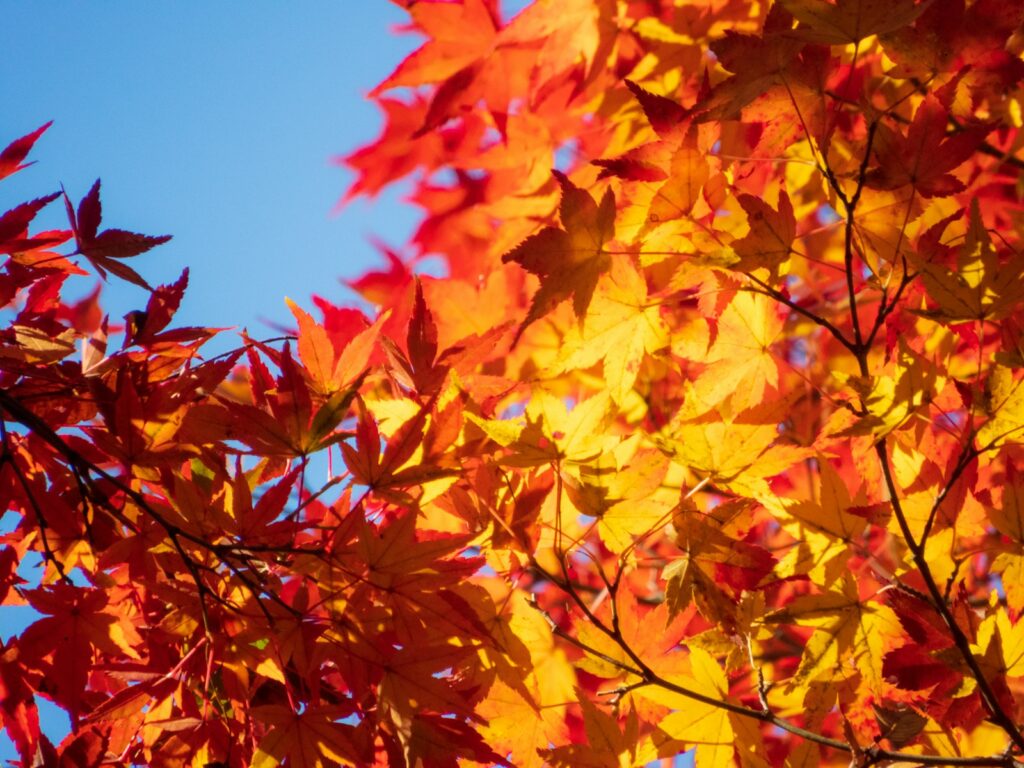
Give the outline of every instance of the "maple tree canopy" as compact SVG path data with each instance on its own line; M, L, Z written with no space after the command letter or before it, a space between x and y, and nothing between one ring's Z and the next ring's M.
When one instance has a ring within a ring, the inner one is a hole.
M290 303L296 331L283 339L242 336L228 354L203 354L214 329L173 324L188 278L151 288L139 255L167 240L106 226L99 188L46 194L0 216L0 501L0 602L33 607L39 618L0 647L0 720L26 766L409 766L641 766L694 749L697 766L1024 765L1024 150L1024 4L1002 0L539 0L508 20L494 0L408 0L411 28L425 40L371 94L386 115L381 136L342 160L356 175L347 197L370 196L404 178L423 217L411 243L350 285L372 313L314 298ZM72 302L62 290L100 277L146 288L147 308L111 320L94 292ZM41 698L67 711L72 732L58 745L39 734ZM0 178L20 170L43 125L0 153ZM33 217L47 205L67 205L68 230L36 231ZM442 258L446 277L415 276L425 258Z

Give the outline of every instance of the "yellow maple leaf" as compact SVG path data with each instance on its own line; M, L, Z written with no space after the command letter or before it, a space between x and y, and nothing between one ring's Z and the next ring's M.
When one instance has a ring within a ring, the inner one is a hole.
M622 403L632 389L645 354L653 354L668 345L668 330L656 304L649 304L646 281L627 257L614 257L609 274L599 284L585 316L578 327L571 328L565 336L559 356L552 373L591 367L599 360L603 360L603 377L612 398L616 403Z
M1019 618L1014 623L1006 611L998 607L998 597L994 593L991 607L992 613L981 622L977 635L977 645L983 651L980 657L987 662L991 660L993 669L985 669L986 672L1013 677L1024 677L1024 621Z
M1012 369L998 365L993 367L986 385L984 408L989 418L977 431L977 443L982 450L1007 443L1019 443L1024 437L1024 378L1016 378Z
M737 198L748 217L749 232L746 236L732 243L732 248L741 259L730 268L745 272L761 268L774 273L789 257L796 232L796 221L792 204L786 192L782 190L779 195L778 210L774 209L762 199L751 195L741 194Z
M876 438L882 437L899 428L925 407L942 388L946 380L937 366L929 359L913 351L901 337L896 351L889 362L876 374L864 379L859 377L849 378L849 383L858 393L867 412L854 423L838 432L839 436L871 435Z
M778 427L788 407L788 401L783 399L733 413L728 398L714 410L708 411L693 387L689 387L686 404L658 437L658 444L674 459L702 477L708 476L714 484L743 495L760 496L769 493L766 478L774 476L809 454L810 450L790 445L775 445L779 435Z
M578 690L577 694L584 721L584 728L587 738L586 743L561 746L543 752L550 765L568 768L640 768L649 764L656 758L657 753L649 737L640 738L638 718L635 709L630 709L625 718L624 727L620 726L615 716L602 710L589 699L585 691Z
M817 680L834 681L850 679L857 672L872 692L883 688L882 670L884 654L902 642L899 621L891 608L873 601L864 601L859 598L854 578L848 571L836 589L820 594L810 594L797 598L784 608L765 616L765 624L792 624L815 628L806 644L797 673L788 682L789 691Z
M342 707L322 706L308 709L300 713L281 705L268 705L253 708L252 713L256 720L271 726L270 731L261 740L252 760L252 768L274 768L284 762L297 768L323 768L338 763L354 764L359 761L359 753L352 741L353 727L337 722L349 713Z
M735 733L728 712L722 708L677 694L676 710L662 719L652 737L660 756L673 756L682 747L696 746L695 762L698 768L711 768L733 764ZM690 690L718 701L725 701L728 697L728 682L723 671L712 656L700 648L691 647L689 651L690 675L685 678L671 680Z
M655 227L664 222L684 217L692 211L700 198L700 193L710 174L707 156L698 149L695 133L683 140L672 156L669 169L669 178L662 183L656 191L648 209L646 229Z
M1008 543L1002 546L992 565L993 570L1001 574L1008 604L1016 611L1024 610L1024 481L1018 469L1012 464L1008 464L1005 478L1001 486L1001 499L998 504L987 508L989 520L999 533L1009 539Z
M522 591L514 591L507 598L505 611L495 629L495 635L505 648L524 649L529 659L515 658L516 666L508 671L525 676L514 688L499 678L489 689L485 698L476 708L476 712L488 722L479 728L488 743L500 753L510 752L514 765L526 768L540 768L544 763L537 750L553 743L563 743L568 737L563 705L573 699L576 682L575 672L561 647L556 646L550 626L542 614L529 604Z
M982 219L977 198L973 198L964 244L958 249L955 268L951 268L931 258L918 258L914 260L928 294L939 306L936 310L921 312L925 315L941 317L947 321L993 320L1005 317L1024 297L1024 285L1020 279L1024 269L1024 255L1014 254L1007 262L1002 264ZM949 219L938 223L935 228L943 228Z
M854 504L844 481L825 456L819 455L816 460L818 469L815 499L765 498L763 502L797 543L784 562L794 574L807 574L815 584L828 587L843 573L851 552L850 547L860 538L867 526L866 518L852 514L847 511Z
M618 442L618 438L604 434L603 426L608 418L609 398L607 393L600 393L576 405L569 411L565 400L542 388L537 388L527 406L523 419L489 420L467 413L468 418L476 424L493 440L512 451L500 461L506 465L522 467L561 462L580 464L594 461Z
M734 392L733 407L740 410L763 402L767 386L774 388L779 384L778 365L771 351L771 346L782 332L783 320L778 304L764 295L750 292L739 292L716 320L717 334L705 360L712 364L696 383L705 402L717 403Z

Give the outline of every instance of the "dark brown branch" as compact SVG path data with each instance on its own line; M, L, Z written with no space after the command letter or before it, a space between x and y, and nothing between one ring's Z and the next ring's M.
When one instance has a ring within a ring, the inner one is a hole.
M0 467L6 464L10 467L18 480L34 513L44 554L44 560L54 566L62 583L72 583L66 572L64 565L56 555L49 541L48 531L49 527L47 520L34 495L22 470L18 465L8 446L8 436L0 420L0 431L2 431L3 451L0 461Z
M948 629L957 649L977 683L979 692L993 722L1005 731L1017 748L1024 752L1024 738L1017 726L1001 707L992 688L971 649L969 640L955 620L933 575L925 556L926 537L919 543L914 538L900 500L898 491L891 469L884 437L875 446L894 513L902 535L911 553L913 561L924 581L933 604Z
M930 569L925 553L927 538L939 507L954 484L976 454L972 449L963 451L949 481L931 509L925 530L920 541L916 541L904 512L889 461L886 437L882 437L874 447L881 465L889 499L902 536L911 552L913 561L924 581L932 603L949 630L954 643L977 684L979 692L993 722L1004 730L1018 749L1024 752L1024 736L1006 712L1002 710L991 686L971 650L970 642L956 621ZM852 242L857 202L863 189L877 123L872 123L866 149L861 163L856 191L847 199L830 170L826 173L837 194L844 203L847 213L845 245L845 264L851 311L855 332L855 355L862 376L869 374L868 354L876 333L884 321L884 314L890 313L898 300L898 294L889 305L881 304L868 340L861 338L854 296L854 268ZM900 285L908 280L905 273Z
M274 592L255 582L232 561L231 555L205 539L181 528L167 519L152 506L143 494L88 459L70 446L46 423L5 390L0 389L0 407L13 418L49 445L68 462L73 471L80 471L87 476L91 473L110 483L129 498L164 530L196 585L198 591L205 625L205 597L210 597L219 602L223 602L209 590L199 572L198 564L185 550L182 541L186 541L214 555L243 585L256 599L257 606L271 626L275 620L260 597L266 597L297 617L302 615L285 602ZM106 498L97 498L94 493L94 501L101 504L119 518L124 518Z
M978 453L973 446L973 433L969 433L966 437L964 444L955 466L944 486L932 504L926 523L922 532L920 544L922 549L926 546L939 509L954 486L967 468L977 457Z
M850 744L801 727L775 714L769 709L761 710L704 695L661 677L635 652L623 636L618 625L616 608L612 597L612 626L608 625L593 613L587 604L576 592L572 584L563 581L548 571L530 555L530 566L546 580L562 590L578 608L591 625L611 639L623 652L632 664L628 664L590 647L564 630L544 611L537 606L535 598L531 601L546 617L553 633L580 649L641 680L630 686L634 688L652 685L704 704L781 729L812 742L848 753L854 752ZM925 766L998 766L1013 768L1020 765L1009 755L968 757L953 757L913 754L889 750L874 746L862 752L868 760L864 765L873 765L887 761L913 761Z
M847 339L839 329L826 319L803 307L752 274L746 273L747 277L759 286L760 292L781 303L825 329L843 346L852 353L856 355L856 346Z
M844 262L851 318L854 334L854 345L859 351L864 349L864 339L860 326L857 304L854 270L854 256L853 239L855 212L865 185L867 170L878 125L877 121L873 121L870 125L863 157L858 172L857 184L853 195L848 198L842 197L846 212L847 220L844 237ZM862 376L867 374L866 357L857 354Z
M910 284L916 276L916 273L909 273L905 271L891 300L888 300L887 294L883 292L880 303L879 310L867 339L865 341L865 347L870 348L888 316L895 310L905 290Z

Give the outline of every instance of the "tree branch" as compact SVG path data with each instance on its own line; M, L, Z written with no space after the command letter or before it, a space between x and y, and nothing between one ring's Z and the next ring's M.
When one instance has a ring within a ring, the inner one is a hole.
M890 465L885 438L875 445L893 511L903 536L910 550L914 562L924 581L935 608L946 625L957 649L977 683L979 692L993 722L1004 730L1020 751L1024 752L1024 736L1013 721L1001 707L992 688L971 649L971 644L949 609L942 591L935 580L925 556L924 538L920 543L915 541L901 503Z

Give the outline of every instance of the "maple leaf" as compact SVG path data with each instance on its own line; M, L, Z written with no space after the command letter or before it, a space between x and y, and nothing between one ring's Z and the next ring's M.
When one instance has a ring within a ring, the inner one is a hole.
M0 704L0 721L17 749L23 764L30 764L35 755L40 736L39 716L33 693L26 680L24 664L18 659L21 653L16 640L12 640L8 643L0 645Z
M456 768L460 764L460 758L479 763L510 767L510 763L486 744L478 732L465 722L428 713L421 713L413 716L404 741L404 757L407 765L421 765L425 768Z
M438 458L426 452L420 463L405 466L422 447L421 442L436 438L447 422L436 412L436 396L417 408L416 412L395 431L387 441L381 453L380 433L374 419L365 411L360 415L355 434L355 446L342 442L340 446L347 466L357 480L381 493L394 493L397 500L408 501L408 497L398 489L457 474L456 469L431 463ZM448 446L442 444L441 450Z
M516 665L513 671L516 679L507 681L500 679L493 684L477 710L488 722L479 728L494 749L504 754L511 753L513 764L527 768L540 768L544 763L538 752L538 745L564 743L568 738L568 728L560 710L562 703L571 700L576 688L576 674L565 653L556 643L550 626L522 592L511 591L494 633L502 636L503 645L510 648L519 643L526 652L528 662ZM505 641L505 636L511 636L515 642ZM528 688L525 694L517 691L524 687ZM525 679L518 679L525 670Z
M423 119L412 135L412 139L418 139L436 129L458 113L460 105L485 99L499 122L507 111L511 94L525 90L525 84L509 83L510 74L521 76L520 69L508 61L516 52L502 44L497 16L493 7L484 0L466 0L460 3L431 4L424 8L414 4L408 8L414 22L430 39L402 61L392 74L376 87L371 96L395 87L438 83Z
M316 323L312 317L290 300L285 299L299 325L298 354L316 393L327 398L347 389L365 373L367 367L383 325L390 315L390 311L382 313L372 325L365 327L349 339L333 339L323 325Z
M389 652L385 651L384 672L378 692L378 702L384 713L399 730L407 733L413 720L424 713L454 714L461 719L480 720L472 708L472 691L460 688L457 680L446 677L446 671L457 667L472 653L472 649L455 647L444 643L430 643L421 641L412 646Z
M826 457L819 455L816 460L818 470L815 491L812 499L804 500L786 498L764 499L765 504L797 542L794 552L790 553L787 564L797 573L807 573L815 583L825 587L832 585L845 571L854 546L867 529L868 519L850 510L856 506L843 479Z
M784 190L779 193L778 210L774 209L760 198L744 194L736 196L748 217L749 233L742 238L733 242L730 246L740 258L738 262L730 267L740 271L751 271L755 269L765 268L774 273L790 256L796 232L796 224L793 208L788 195Z
M706 407L720 403L731 395L731 404L734 409L753 407L763 402L766 392L779 386L779 367L771 348L781 334L784 324L778 305L763 295L749 292L740 292L712 323L715 333L714 342L702 356L702 360L710 365L694 384L698 399Z
M391 98L380 98L375 102L385 116L385 124L379 139L374 143L335 160L353 170L358 175L336 207L341 207L360 195L374 196L386 185L427 163L443 150L444 142L438 132L428 132L411 143L408 138L422 126L427 106L423 98L414 96L410 103ZM364 274L353 283L363 290L373 291L381 282L370 274ZM398 270L405 277L406 268L396 256Z
M988 516L995 529L1010 541L1001 545L992 566L994 570L1002 575L1007 601L1018 612L1024 607L1024 582L1020 578L1024 573L1024 557L1021 553L1024 545L1024 479L1014 463L1007 466L999 506L988 507Z
M707 406L699 401L695 391L691 388L694 395L663 432L660 445L672 458L715 483L744 494L758 495L766 491L765 479L786 470L809 453L805 450L783 445L774 445L779 435L777 427L785 405L784 401L770 402L734 413L729 412L728 401L716 410L704 410Z
M674 502L670 496L663 498L656 492L668 471L666 456L649 448L633 455L625 467L609 461L610 466L581 466L578 479L564 476L565 490L572 502L582 513L598 518L598 531L604 545L614 552L623 553L632 549L638 536L642 538L667 522Z
M569 330L564 339L555 371L590 367L599 360L603 360L603 375L608 384L609 393L616 402L622 403L632 389L645 355L656 353L668 345L668 330L656 303L649 301L647 287L643 277L627 258L613 257L607 280L600 281L581 326Z
M659 224L683 217L690 213L700 198L701 191L709 177L710 171L707 159L697 146L695 133L691 132L679 145L671 156L667 173L668 177L655 192L648 209L646 226L642 232Z
M806 43L790 36L772 33L766 23L765 35L757 36L728 30L725 36L711 43L711 48L724 68L734 74L713 87L693 108L696 121L703 122L734 119L751 103L771 92L773 88L782 85L789 87L792 79L791 67ZM782 4L775 4L770 14L777 15L782 8Z
M953 72L956 78L976 76L979 70L998 69L1006 62L1001 55L992 56L992 46L1000 38L1006 25L1019 24L1021 16L1018 8L1008 6L1002 7L993 4L969 5L959 0L935 0L928 4L912 27L905 27L883 36L880 40L886 53L897 65L893 73L900 77L917 77L925 79L940 73Z
M858 671L873 692L881 691L884 682L882 660L889 651L903 642L899 632L894 630L898 624L895 614L890 607L860 600L854 579L847 573L838 585L838 589L816 595L809 594L796 598L786 607L768 614L763 621L769 624L792 624L813 627L814 631L805 645L799 668L787 685L791 688L816 680L841 681Z
M888 600L902 626L912 641L887 652L883 661L882 674L899 684L900 689L918 694L915 701L932 718L944 719L951 717L965 723L969 720L977 721L982 716L980 700L977 691L969 684L964 686L964 673L955 656L951 655L952 641L945 632L943 621L926 602L916 597L895 591Z
M738 527L743 525L749 513L749 506L743 501L723 504L705 514L690 500L683 500L673 512L673 525L676 532L676 542L684 554L670 562L661 573L666 583L666 599L672 616L676 616L694 602L703 616L733 632L737 630L737 606L743 591L758 589L762 582L773 570L775 558L765 549L736 537Z
M533 86L541 93L553 87L552 82L562 86L566 80L571 83L575 93L602 74L603 66L613 57L619 29L616 4L607 0L562 0L556 4L548 0L526 6L501 32L500 39L503 46L512 47L529 46L537 48L527 61Z
M640 104L645 116L660 140L633 148L619 157L593 161L592 164L602 168L599 178L611 176L638 181L663 181L669 177L674 154L687 139L691 113L672 99L652 93L629 79L624 82ZM700 175L699 162L694 159L694 170ZM693 145L693 136L688 141ZM680 162L688 157L680 158Z
M197 484L194 477L175 477L172 483L171 503L178 517L178 526L212 540L227 535L243 541L258 541L266 545L285 544L291 541L295 535L294 523L282 518L285 507L294 489L301 469L297 468L288 473L275 484L262 488L257 500L253 500L253 487L258 485L258 472L244 472L238 461L233 478L220 475L208 484Z
M625 84L637 99L643 110L644 114L651 126L661 139L666 140L682 138L686 121L689 116L689 111L672 99L652 93L631 80L626 79Z
M493 441L512 451L500 461L511 466L536 466L562 461L575 464L583 464L593 461L618 440L613 437L602 434L600 427L608 418L609 397L605 394L600 394L576 405L570 412L567 408L565 402L540 389L526 407L525 420L484 420L470 415L470 419L482 429Z
M52 692L55 698L68 709L74 720L80 714L83 704L83 692L95 652L137 659L139 655L135 648L143 643L131 618L117 613L109 604L110 596L106 591L92 588L84 588L58 583L48 587L25 591L24 595L32 607L44 615L25 630L20 639L27 662L40 665L51 673Z
M889 33L911 24L927 7L929 3L917 3L913 0L837 0L833 3L822 0L781 0L782 5L801 23L796 32L801 38L812 42L842 45L859 42L867 37Z
M982 649L986 670L991 678L1006 677L1024 677L1024 624L1019 619L1014 623L1007 614L1002 612L995 612L984 620L978 630L978 646ZM1006 695L1006 704L1012 706L1012 695ZM1004 689L1006 694L1010 692Z
M407 345L409 356L409 372L416 389L421 392L429 391L432 380L443 379L444 369L435 365L438 350L437 327L424 299L421 284L417 281L414 299L414 308L407 334Z
M100 198L100 179L97 180L75 210L66 191L63 195L68 218L76 241L77 251L88 259L104 279L108 271L127 281L149 290L150 286L136 271L124 264L120 260L138 255L170 240L171 235L149 236L118 229L98 230L102 217Z
M688 660L678 645L685 635L685 623L679 620L670 621L668 605L662 603L653 608L638 604L636 596L626 592L615 598L615 613L618 617L619 631L627 646L637 652L656 673L666 676L684 674L689 668ZM622 679L628 684L641 679L628 669L633 669L630 658L621 646L590 623L579 626L579 639L597 654L588 654L578 665L587 672L607 679ZM662 689L651 689L637 692L638 706L648 708L651 703L672 707L682 699L679 695ZM611 606L605 606L601 612L606 615L611 612ZM663 631L651 632L650 627L659 627Z
M867 184L880 189L895 189L910 184L924 197L943 197L962 191L966 187L959 179L949 173L961 165L972 156L988 131L983 128L969 130L947 137L948 112L934 96L928 96L918 107L905 137L881 122L877 127L873 150L879 164L866 175Z
M61 193L54 193L19 205L9 210L0 217L0 253L6 253L16 257L19 262L27 262L31 264L48 265L52 268L60 268L67 263L62 257L49 253L30 258L27 253L62 244L71 234L66 232L51 232L28 237L26 231L37 213L58 197Z
M456 74L491 49L496 31L494 18L485 0L468 0L462 3L429 3L425 6L416 5L410 6L411 20L432 38L411 54L386 78L376 87L375 93L399 86L409 86L442 81Z
M358 552L367 571L364 587L382 592L376 599L402 620L394 629L400 643L414 643L428 630L451 637L462 637L466 643L490 639L489 631L479 618L485 612L486 599L468 586L459 585L460 580L472 574L482 563L469 557L446 560L441 558L459 553L469 543L465 537L449 536L416 539L415 515L406 514L379 532L367 526L360 529Z
M913 261L921 273L921 278L929 296L937 305L937 309L925 311L921 313L951 321L988 320L1004 317L1024 300L1024 291L1020 278L1024 270L1024 257L1017 252L1003 263L993 244L982 219L979 204L975 197L969 210L968 227L965 240L955 253L955 263L950 264L948 258L943 258L942 249L932 243L939 238L949 222L958 215L954 214L933 226L922 238L922 250L929 258L914 257Z
M250 385L253 404L221 398L219 403L204 403L190 408L180 428L189 441L201 444L225 440L240 440L265 456L292 457L309 455L347 438L351 434L335 430L358 393L359 380L325 398L320 396L315 402L306 381L305 371L293 359L288 345L282 352L271 350L281 369L281 375L275 379L257 356L253 348L270 349L251 341L247 354L253 375ZM356 361L361 360L364 349L352 355ZM350 359L342 354L338 361ZM371 335L376 332L371 328L366 331Z
M682 745L685 749L693 745L696 749L695 764L700 768L729 764L734 761L736 735L728 713L723 709L679 696L677 709L660 721L652 738L660 756L674 755ZM684 677L677 677L673 680L698 693L716 700L723 700L728 694L728 682L718 663L703 649L690 647L689 652L690 673Z
M11 142L0 154L0 179L5 178L27 167L30 163L23 162L40 136L53 124L51 120L33 131Z
M406 335L405 351L385 336L383 342L390 364L391 373L402 386L421 397L439 396L451 372L472 381L478 365L495 351L495 344L501 344L510 324L504 323L483 333L457 337L458 341L443 349L439 347L438 315L428 307L421 281L417 278L413 295L413 307ZM443 306L459 305L457 301ZM465 307L458 306L460 311L465 311Z
M573 297L573 308L578 318L585 316L600 275L610 267L610 258L604 247L614 234L615 200L610 189L606 191L598 204L588 192L577 187L563 174L555 170L555 176L562 188L560 216L563 229L548 227L533 235L501 258L504 263L516 262L540 279L540 287L533 297L530 308L517 333L517 340L527 326L547 313L563 300Z
M897 350L883 370L867 379L850 378L849 382L862 398L867 410L866 415L855 417L854 425L845 425L836 433L846 435L885 435L902 426L929 403L935 392L940 391L944 383L940 370L932 363L909 348L905 340L900 339Z
M308 707L298 713L287 706L270 705L253 708L252 714L256 721L272 727L260 741L252 761L253 768L270 768L286 762L297 768L324 768L337 763L358 763L364 759L365 750L357 747L355 728L340 721L351 713L349 709L335 706Z
M578 689L577 696L582 711L587 743L553 748L543 751L543 757L552 765L570 768L577 766L589 768L603 768L610 765L639 768L652 762L656 756L656 751L648 736L642 739L639 734L639 723L635 710L629 710L624 727L620 727L613 716L603 711L589 699L584 691Z

